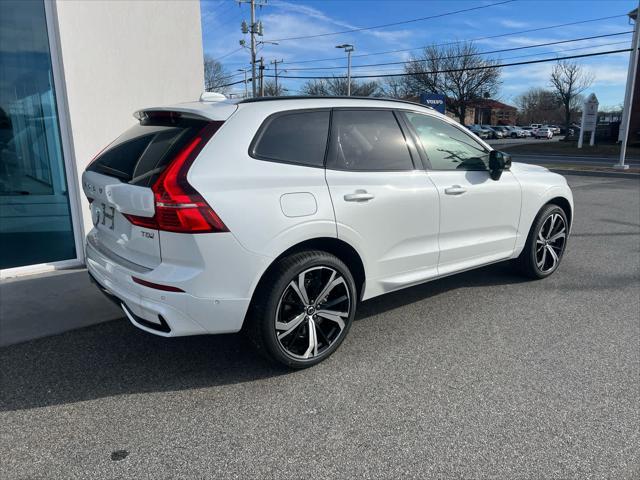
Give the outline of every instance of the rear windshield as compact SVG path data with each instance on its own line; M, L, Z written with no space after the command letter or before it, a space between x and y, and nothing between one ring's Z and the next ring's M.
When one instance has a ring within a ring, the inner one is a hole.
M123 133L111 144L88 166L87 170L115 177L126 183L142 186L151 186L155 182L159 175L180 150L184 146L192 140L207 124L207 120L191 119L183 118L174 114L144 118L139 124L132 127Z

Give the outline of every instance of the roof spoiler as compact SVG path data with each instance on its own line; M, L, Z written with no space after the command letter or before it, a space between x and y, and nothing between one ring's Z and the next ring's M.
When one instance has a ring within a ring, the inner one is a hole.
M221 93L204 91L201 95L199 99L200 102L219 102L227 100L227 97Z

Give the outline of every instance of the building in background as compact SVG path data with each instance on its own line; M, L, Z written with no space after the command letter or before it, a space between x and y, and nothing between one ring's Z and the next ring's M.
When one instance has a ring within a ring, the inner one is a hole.
M163 1L127 2L103 1L79 2L48 0L2 0L0 4L0 278L83 263L83 234L91 225L88 204L81 194L79 179L83 170L93 156L134 122L133 111L147 106L196 100L203 89L203 62L200 10L199 1Z
M473 124L486 125L516 125L517 108L493 99L481 99L468 107L468 111L467 115L473 115Z

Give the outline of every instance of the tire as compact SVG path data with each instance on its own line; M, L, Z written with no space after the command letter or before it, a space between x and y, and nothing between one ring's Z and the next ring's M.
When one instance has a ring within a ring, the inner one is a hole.
M323 251L302 251L283 258L269 271L259 284L248 315L246 333L259 352L272 361L294 369L307 368L328 358L339 346L347 335L354 318L357 304L357 292L354 279L347 266L335 256ZM304 287L300 289L300 278Z
M523 275L533 279L540 279L548 277L556 271L561 262L566 248L569 224L564 210L555 204L547 204L540 210L533 223L523 250L515 262L518 269ZM555 237L557 237L554 241L549 241Z

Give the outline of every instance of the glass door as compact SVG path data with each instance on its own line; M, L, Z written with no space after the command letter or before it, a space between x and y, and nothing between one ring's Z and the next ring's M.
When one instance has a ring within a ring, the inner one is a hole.
M2 0L0 4L0 269L4 269L73 259L77 258L70 208L68 187L61 144L46 20L44 1Z

